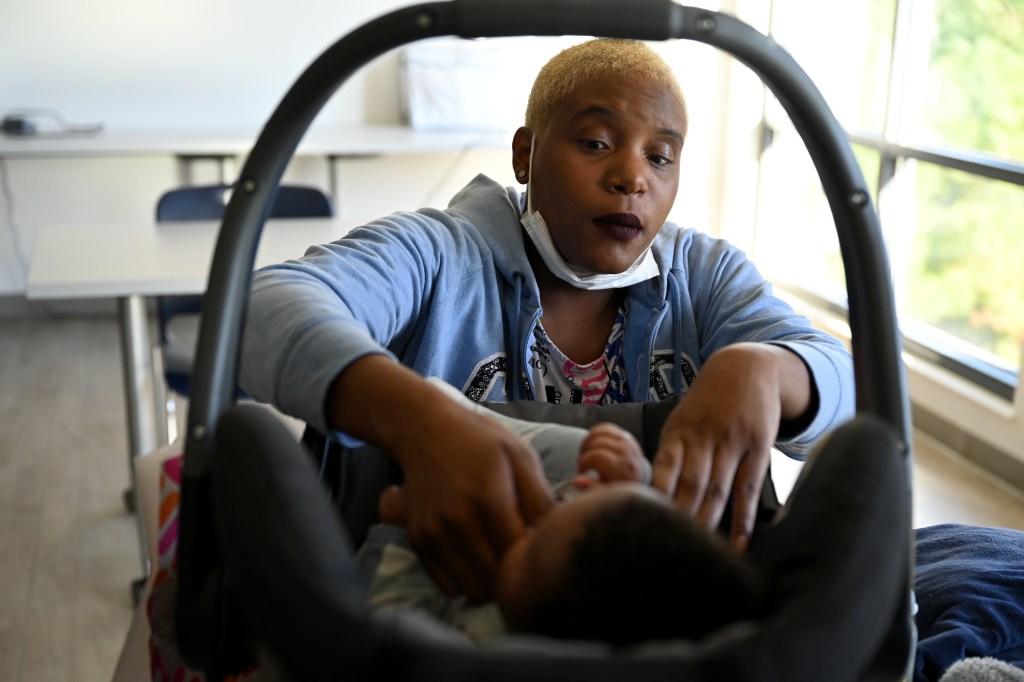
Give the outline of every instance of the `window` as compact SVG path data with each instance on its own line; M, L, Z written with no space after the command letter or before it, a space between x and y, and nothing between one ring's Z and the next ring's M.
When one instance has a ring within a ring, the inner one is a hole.
M1018 382L1024 338L1024 240L1019 229L1024 211L1024 88L1024 0L868 0L847 5L843 15L831 4L803 0L773 0L769 32L809 73L848 133L879 213L891 261L899 318L909 352L919 352L1005 398L1012 398ZM778 284L835 307L845 307L845 282L832 218L811 161L781 106L769 94L765 106L754 251L755 259Z

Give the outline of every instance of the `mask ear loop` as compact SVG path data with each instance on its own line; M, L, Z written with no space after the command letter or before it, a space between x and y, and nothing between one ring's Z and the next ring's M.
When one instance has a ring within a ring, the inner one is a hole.
M531 141L531 146L528 163L527 172L527 184L526 193L527 202L526 211L528 215L534 212L532 201L532 172L533 168L534 154L536 147L536 134L533 134Z

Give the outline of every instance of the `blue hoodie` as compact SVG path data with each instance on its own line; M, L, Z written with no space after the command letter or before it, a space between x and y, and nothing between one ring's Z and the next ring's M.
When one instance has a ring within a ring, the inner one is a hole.
M540 293L526 254L521 217L524 199L514 188L504 188L481 174L457 194L445 211L433 209L396 213L355 229L334 243L310 247L303 258L259 270L254 277L243 340L240 373L242 386L251 395L305 421L322 433L331 433L324 411L330 384L349 364L369 354L388 354L424 376L438 376L476 401L500 402L534 396L527 370L533 331L542 315ZM772 288L740 249L694 230L666 222L651 245L661 275L627 288L628 314L622 349L631 402L657 401L687 390L705 361L720 348L746 340L783 345L799 355L811 371L817 396L816 412L807 427L775 445L792 457L803 458L819 438L854 413L852 359L841 342L813 328L809 320L773 295Z

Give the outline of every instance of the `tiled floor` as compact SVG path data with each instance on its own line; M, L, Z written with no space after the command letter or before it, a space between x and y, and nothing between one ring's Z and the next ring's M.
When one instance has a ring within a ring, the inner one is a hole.
M140 574L136 527L121 505L121 493L129 482L116 325L110 319L0 321L0 679L16 682L110 681L131 619L130 582ZM915 526L951 521L1024 529L1024 496L980 473L926 438L917 438L915 468Z

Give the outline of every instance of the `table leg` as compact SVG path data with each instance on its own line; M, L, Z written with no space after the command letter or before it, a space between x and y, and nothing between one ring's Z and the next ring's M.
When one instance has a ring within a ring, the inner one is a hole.
M118 302L124 388L128 420L129 452L132 458L151 451L158 445L157 428L157 412L154 404L153 377L148 320L145 298L139 296L121 297Z
M201 154L197 155L183 154L176 154L177 159L179 184L183 187L195 185L197 179L194 172L194 165L200 161L214 162L218 183L230 185L236 181L236 157L232 154Z
M149 574L149 554L142 510L138 497L135 469L135 457L151 452L158 446L157 410L154 401L152 360L150 346L149 324L145 298L137 295L118 298L118 311L121 341L122 367L126 411L128 420L130 489L126 493L126 501L130 501L137 520L140 554L144 576Z

